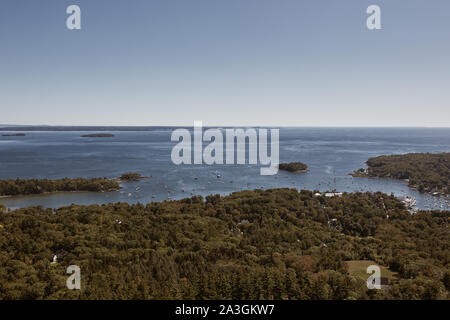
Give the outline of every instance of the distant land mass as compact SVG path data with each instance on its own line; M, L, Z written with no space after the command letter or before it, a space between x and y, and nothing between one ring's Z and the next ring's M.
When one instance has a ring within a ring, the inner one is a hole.
M31 125L0 125L0 131L82 131L95 131L99 132L104 131L169 131L175 129L191 129L193 126L53 126L39 125L35 126ZM213 128L221 128L225 129L230 128L236 128L236 126L203 126L204 129ZM244 128L266 128L268 127L254 126L244 126Z
M19 136L26 136L26 134L22 133L15 133L11 134L3 134L2 136L10 137Z
M175 127L169 126L16 126L0 125L0 131L101 131L149 131L166 130L170 130ZM176 128L188 128L190 127L182 127Z
M104 133L98 133L94 134L88 134L80 136L82 137L96 137L100 138L107 137L114 137L114 134Z

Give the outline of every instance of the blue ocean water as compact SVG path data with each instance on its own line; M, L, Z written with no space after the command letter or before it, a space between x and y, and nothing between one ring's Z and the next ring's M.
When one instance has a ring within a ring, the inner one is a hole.
M260 165L174 165L171 161L171 151L176 142L170 142L170 135L175 128L142 128L138 131L124 131L114 128L106 132L115 134L113 138L81 138L82 134L91 133L97 128L91 128L80 131L19 131L27 134L23 137L6 137L1 134L12 132L0 131L0 179L17 178L47 178L54 179L66 177L101 177L116 178L125 172L134 171L152 177L138 182L124 183L121 191L106 193L65 193L7 198L1 198L0 202L11 208L39 205L53 208L66 205L120 202L139 203L185 198L193 195L228 194L234 191L285 187L310 190L363 191L379 191L415 197L419 208L430 208L449 209L445 198L437 199L410 189L405 182L387 179L353 178L348 174L363 166L369 157L387 154L399 154L415 152L450 152L450 128L280 128L280 162L300 161L307 164L310 172L302 174L280 172L273 176L260 176Z

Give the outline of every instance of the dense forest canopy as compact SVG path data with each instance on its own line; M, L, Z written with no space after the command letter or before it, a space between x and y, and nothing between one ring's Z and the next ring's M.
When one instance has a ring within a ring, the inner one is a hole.
M40 207L31 207L8 212L4 207L0 208L0 298L8 299L304 299L449 299L450 281L450 245L449 228L450 212L418 212L412 215L392 196L380 193L363 193L345 194L341 197L314 196L315 192L290 189L275 189L237 192L225 197L214 195L203 198L199 196L177 201L131 205L124 203L84 206L74 205L53 210ZM368 276L363 269L362 277L354 272L355 261L373 261L395 275L389 281L389 289L368 290L365 281ZM71 291L66 288L66 267L77 264L81 269L82 289ZM50 263L56 254L58 263Z
M417 189L422 192L440 192L446 194L450 194L450 153L440 153L436 154L426 153L411 153L413 154L382 156L371 158L367 161L368 169L358 169L353 175L356 176L385 177L399 179L408 179L409 186Z
M120 189L120 186L118 182L114 180L105 178L93 178L89 179L83 178L66 178L57 180L41 179L18 179L0 180L0 196L9 196L22 195L39 194L53 192L59 192L90 191L94 192L109 191L114 191Z

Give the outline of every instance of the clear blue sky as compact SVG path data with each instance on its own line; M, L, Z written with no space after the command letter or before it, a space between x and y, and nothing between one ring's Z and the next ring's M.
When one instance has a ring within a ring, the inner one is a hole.
M442 0L203 0L0 0L0 124L94 125L192 125L194 120L202 120L205 125L316 126L450 126L450 1ZM66 7L72 4L80 5L82 12L82 31L69 31L66 27ZM382 30L370 31L366 28L366 8L371 4L378 4L382 10Z

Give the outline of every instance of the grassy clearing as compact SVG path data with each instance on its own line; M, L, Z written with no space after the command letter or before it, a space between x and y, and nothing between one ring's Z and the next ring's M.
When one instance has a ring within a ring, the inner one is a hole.
M350 275L366 280L370 276L366 271L368 266L372 265L376 265L380 267L381 271L381 277L384 278L388 279L389 281L390 282L395 279L396 275L397 274L391 271L387 268L383 266L378 265L376 262L368 260L355 260L353 261L346 261L346 263L348 267L348 271Z

